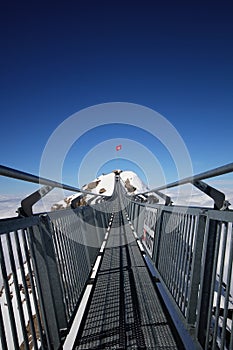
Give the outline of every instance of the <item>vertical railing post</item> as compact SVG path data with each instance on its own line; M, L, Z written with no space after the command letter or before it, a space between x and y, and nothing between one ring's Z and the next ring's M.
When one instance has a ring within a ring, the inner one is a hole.
M142 211L141 208L142 208L139 203L137 206L137 213L136 215L137 219L135 227L136 231L140 237L139 227L139 224L141 212ZM142 232L141 233L142 235Z
M140 208L139 215L138 219L137 232L139 239L142 236L143 232L144 222L144 218L145 208L144 206Z
M3 350L7 350L7 344L5 331L3 317L2 313L1 304L0 305L0 339L1 349Z
M128 214L130 221L131 219L132 205L132 204L131 200L129 203L129 209Z
M132 221L134 227L135 225L137 216L136 211L137 205L138 204L134 203L133 210L133 216Z
M131 201L129 201L128 204L127 209L127 213L130 219L131 205Z
M162 228L164 211L163 209L158 209L158 213L157 214L155 230L154 239L154 245L153 249L152 258L155 264L156 269L158 266L160 250L160 244L162 232Z
M208 230L204 233L207 234L205 245L203 272L200 288L200 292L199 297L200 301L198 309L198 316L196 334L199 342L204 349L207 341L208 344L208 339L206 339L207 334L207 330L209 311L210 300L212 284L213 267L214 261L216 243L217 223L215 220L209 220Z
M136 214L135 215L136 209L137 204L133 202L132 208L131 221L132 225L135 227L134 225Z
M133 224L134 216L134 206L135 206L134 202L132 202L131 211L131 218L130 219Z
M42 309L42 314L44 315L45 331L51 349L58 349L61 344L60 330L67 328L67 324L63 299L56 259L51 230L51 224L47 215L42 215L40 218L40 226L34 226L29 239L30 239L33 262L36 280L39 290L39 299Z
M196 230L195 241L193 250L192 261L192 265L190 273L190 285L188 298L189 302L187 308L186 320L188 324L194 326L196 321L196 315L199 289L201 276L202 262L203 242L204 242L206 222L206 216L202 215L199 215Z

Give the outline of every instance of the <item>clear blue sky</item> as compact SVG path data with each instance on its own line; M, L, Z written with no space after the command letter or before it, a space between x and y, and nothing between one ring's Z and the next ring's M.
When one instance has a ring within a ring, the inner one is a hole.
M41 155L48 139L55 128L69 116L82 109L96 104L119 101L140 104L156 110L171 122L182 137L190 153L195 173L232 162L233 98L233 1L192 1L88 1L52 2L32 2L18 1L0 2L0 35L1 39L0 70L1 159L1 164L38 174ZM157 141L145 136L143 131L128 129L124 127L109 126L106 134L101 130L95 130L86 135L74 145L64 164L64 182L76 184L76 173L73 177L73 163L77 167L87 152L97 144L110 138L130 138L145 145L157 156L165 170L169 172L169 166L165 167L170 158ZM16 182L10 182L9 186L4 179L1 186L1 192L13 191ZM177 180L168 174L169 181ZM136 169L133 165L129 161L129 166ZM125 167L125 160L120 164Z

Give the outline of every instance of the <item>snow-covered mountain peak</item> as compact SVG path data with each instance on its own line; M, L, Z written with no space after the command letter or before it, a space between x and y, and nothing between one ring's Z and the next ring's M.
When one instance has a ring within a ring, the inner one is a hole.
M114 190L115 180L115 175L120 175L121 183L125 188L129 195L135 195L141 192L144 192L148 190L148 188L138 176L137 174L132 171L123 171L118 169L113 171L110 173L101 175L92 181L82 187L82 189L92 193L96 195L96 196L82 194L80 193L71 195L53 205L51 209L54 210L64 209L70 207L71 205L76 207L78 206L94 204L102 198L99 195L111 196Z
M137 174L132 171L122 171L120 174L120 178L121 178L124 185L129 194L132 193L135 195L136 194L148 191L149 189L144 183L138 176Z

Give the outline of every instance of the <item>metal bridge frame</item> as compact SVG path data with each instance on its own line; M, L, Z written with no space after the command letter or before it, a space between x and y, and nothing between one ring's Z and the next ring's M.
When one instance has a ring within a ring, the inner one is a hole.
M12 279L14 284L25 349L30 347L26 322L20 294L23 287L32 341L36 349L59 349L71 325L82 296L111 217L111 200L87 207L33 215L30 207L52 188L56 187L86 194L93 194L74 187L1 166L0 175L11 177L48 186L35 192L29 199L21 212L28 217L11 218L0 220L0 263L10 322L12 338L16 349L20 346L11 295L8 271L12 272ZM147 252L146 260L154 267L157 286L167 305L171 307L171 316L190 332L197 347L205 349L213 348L233 349L233 339L232 304L231 286L233 282L232 274L233 244L233 214L223 196L218 191L203 183L203 179L228 173L233 171L233 163L225 166L154 189L140 195L145 196L153 191L157 193L165 189L187 183L191 183L203 190L215 200L215 209L203 208L192 208L172 205L170 200L164 196L166 205L141 203L130 196L124 196L125 206L131 221ZM2 348L7 350L7 342L2 310L0 305L0 331ZM154 233L150 236L146 231L148 227ZM21 281L17 273L18 267L20 269ZM224 306L220 303L224 294Z

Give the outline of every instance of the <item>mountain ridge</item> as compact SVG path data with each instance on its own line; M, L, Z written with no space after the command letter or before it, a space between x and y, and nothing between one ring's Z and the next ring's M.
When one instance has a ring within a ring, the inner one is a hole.
M99 176L87 184L83 185L81 189L85 191L85 190L93 193L93 196L89 194L86 195L81 193L71 195L67 197L52 205L51 210L56 210L65 209L71 207L71 203L73 203L72 206L75 207L86 205L94 204L101 199L100 195L111 196L114 190L115 180L116 173L120 176L121 182L124 187L129 195L136 195L142 192L148 191L149 189L146 185L135 172L128 170L113 170L112 172L107 174L103 174Z

